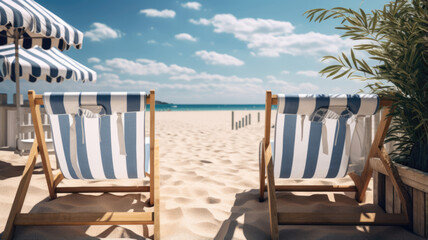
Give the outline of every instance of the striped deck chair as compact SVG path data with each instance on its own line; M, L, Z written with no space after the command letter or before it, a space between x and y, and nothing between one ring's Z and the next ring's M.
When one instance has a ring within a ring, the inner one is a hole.
M19 225L127 225L154 224L154 239L159 239L159 155L158 145L155 141L155 93L153 89L148 96L145 92L131 93L48 93L37 96L33 90L28 92L31 111L34 124L36 137L23 173L2 238L7 240L12 238L14 226ZM51 200L57 198L57 193L114 192L150 192L149 204L154 207L154 212L114 212L92 213L36 213L24 214L20 213L29 185L38 154L40 154ZM63 179L143 179L147 175L150 180L150 186L120 186L92 187L88 186L76 187L64 187L58 186ZM44 105L50 120L55 150L61 172L53 177L41 122L40 105ZM145 138L145 115L146 103L150 104L150 136Z
M269 205L271 233L272 239L278 239L278 224L300 224L365 225L409 225L411 207L408 194L383 146L385 135L392 118L388 115L392 102L380 99L377 95L370 94L356 95L288 95L280 94L272 96L271 91L266 92L265 134L260 146L260 201L264 201L264 193L267 187ZM350 214L302 213L286 213L277 211L276 191L335 192L353 191L358 202L363 202L372 173L369 162L372 157L377 157L381 159L403 204L402 214L354 213ZM300 179L323 178L338 178L345 177L347 173L351 154L355 154L362 149L361 144L367 140L361 128L361 123L365 117L375 114L380 107L384 107L381 121L366 160L361 162L364 166L361 176L353 172L348 174L356 185L345 186L337 185L275 185L275 178ZM271 121L271 111L272 105L278 105L274 134L274 139L270 141Z

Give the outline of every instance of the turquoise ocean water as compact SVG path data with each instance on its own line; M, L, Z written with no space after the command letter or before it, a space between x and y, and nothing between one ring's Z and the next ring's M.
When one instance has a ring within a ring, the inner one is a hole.
M156 104L156 111L218 111L251 110L264 110L266 105L262 104ZM276 106L273 106L273 109L276 109ZM148 110L149 106L147 106Z

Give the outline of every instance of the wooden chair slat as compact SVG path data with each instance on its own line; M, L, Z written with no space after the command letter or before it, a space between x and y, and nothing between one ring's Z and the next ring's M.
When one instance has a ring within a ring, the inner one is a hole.
M15 221L15 225L39 226L54 225L117 225L121 224L126 225L149 224L153 224L153 212L115 212L93 213L85 213L38 213L22 214L18 214Z

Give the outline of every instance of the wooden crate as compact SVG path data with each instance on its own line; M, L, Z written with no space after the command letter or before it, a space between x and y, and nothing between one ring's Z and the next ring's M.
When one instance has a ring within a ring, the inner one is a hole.
M412 212L413 216L413 223L412 228L414 233L426 238L428 237L428 173L404 166L400 164L395 164L401 179L406 186L406 188L412 200L413 210ZM378 205L389 213L401 213L401 205L399 197L394 189L390 180L386 173L381 161L377 158L371 158L370 164L374 170L373 175L374 187L373 191L374 203Z

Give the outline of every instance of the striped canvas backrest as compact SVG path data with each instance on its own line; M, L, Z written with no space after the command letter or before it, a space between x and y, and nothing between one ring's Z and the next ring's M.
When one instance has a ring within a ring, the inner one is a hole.
M69 92L65 93L44 93L44 106L50 120L55 150L60 168L65 178L74 179L119 179L144 178L145 161L149 162L149 159L145 159L145 119L146 97L145 92L131 93L122 92L112 93L88 93Z
M309 95L305 94L293 95L278 94L278 108L275 127L274 148L274 175L278 178L338 178L346 175L349 161L350 151L358 151L362 148L352 147L361 143L365 140L364 131L355 126L362 126L358 122L360 118L375 114L379 104L379 97L373 94L351 95Z

